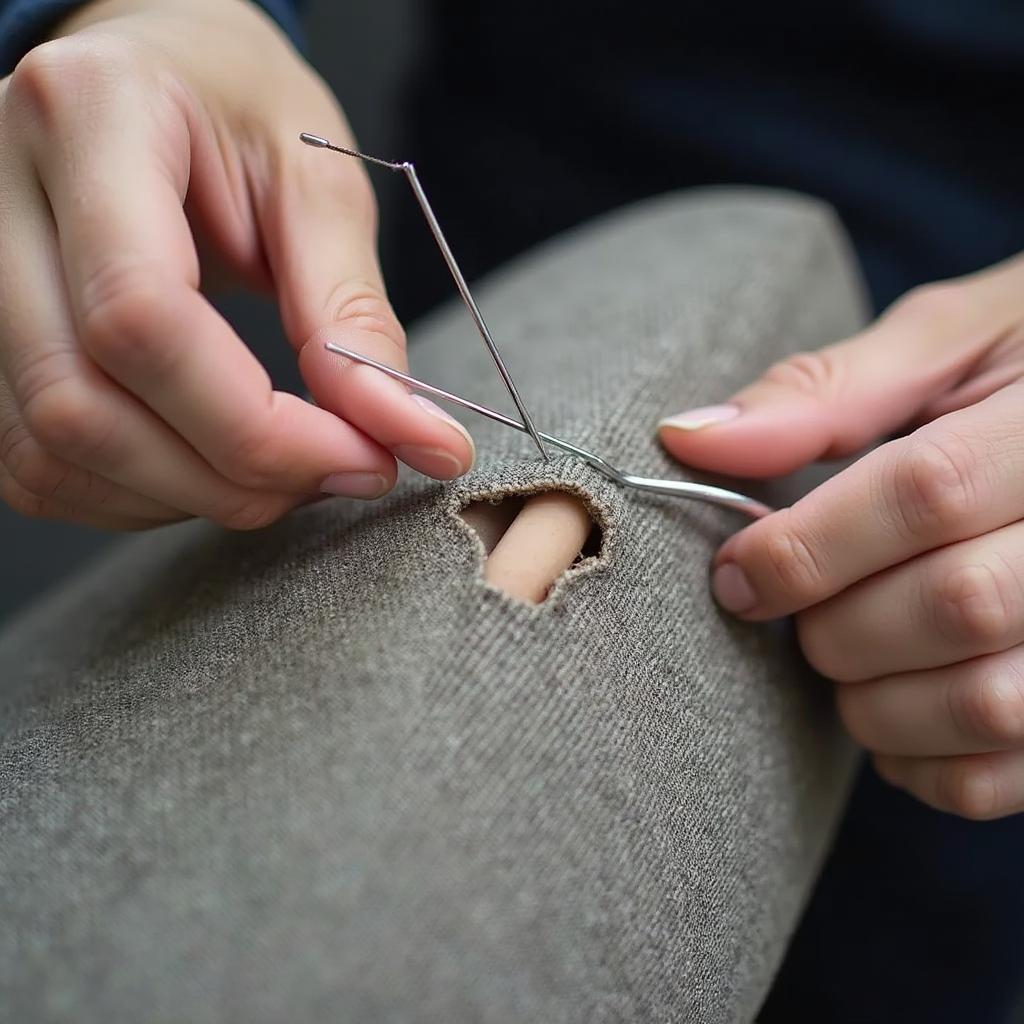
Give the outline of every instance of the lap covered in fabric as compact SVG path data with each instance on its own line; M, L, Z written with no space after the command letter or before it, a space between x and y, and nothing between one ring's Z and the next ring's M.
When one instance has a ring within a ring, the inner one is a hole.
M393 495L373 506L329 500L256 535L232 535L195 523L136 538L7 629L0 651L0 1017L22 1021L546 1021L751 1021L781 960L844 801L854 758L835 721L829 689L802 661L789 625L742 625L716 610L706 582L712 552L743 520L722 509L626 493L571 458L541 463L527 438L487 421L466 419L480 450L477 468L452 486L407 476ZM861 325L864 305L848 248L828 208L792 195L751 190L712 190L660 198L608 217L517 261L479 288L480 303L539 425L644 475L688 475L658 448L653 429L659 416L723 399L787 353L832 342ZM481 577L482 545L458 513L469 503L548 488L580 493L601 528L601 549L571 568L544 603L530 607L489 586ZM412 331L411 363L417 376L490 404L508 407L491 364L462 309L452 306ZM753 488L772 505L794 499L790 481Z

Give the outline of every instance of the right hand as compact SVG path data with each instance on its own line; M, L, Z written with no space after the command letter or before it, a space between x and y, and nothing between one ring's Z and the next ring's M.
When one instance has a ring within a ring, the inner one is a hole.
M456 422L383 375L324 352L325 337L404 369L405 336L385 296L376 255L376 211L371 189L360 163L302 147L296 135L307 128L351 145L351 135L334 98L267 17L245 0L94 0L69 17L54 39L31 51L0 85L0 495L17 511L113 528L142 528L197 515L237 529L264 526L323 491L375 498L394 485L397 457L426 474L447 480L472 465L472 441ZM273 390L266 372L199 290L201 267L275 293L306 384L317 405Z

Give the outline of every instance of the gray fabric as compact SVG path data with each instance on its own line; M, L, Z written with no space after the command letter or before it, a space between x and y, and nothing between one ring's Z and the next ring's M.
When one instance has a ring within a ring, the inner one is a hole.
M743 521L721 509L626 495L571 459L539 464L524 436L473 418L481 459L472 474L451 488L412 478L377 506L337 501L310 507L260 535L230 535L196 523L131 540L0 638L0 1018L22 1022L751 1021L777 967L841 809L854 757L835 724L828 687L801 663L789 626L744 626L718 613L707 592L707 565L717 545ZM498 275L479 297L540 424L642 473L683 473L655 445L656 417L724 397L783 354L835 340L861 322L860 289L840 230L822 205L776 192L716 190L654 200L559 241ZM455 513L470 497L551 484L580 489L604 525L604 548L537 609L517 604L481 582L479 545ZM412 364L429 379L501 405L500 383L462 311L453 308L416 331ZM785 483L757 491L776 504L794 497Z

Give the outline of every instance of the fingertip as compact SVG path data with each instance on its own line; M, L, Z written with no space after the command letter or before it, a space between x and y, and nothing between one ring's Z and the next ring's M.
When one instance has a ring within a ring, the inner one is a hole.
M476 447L471 435L464 425L431 400L421 395L413 394L410 399L424 412L442 425L445 443L437 449L426 448L427 455L422 456L415 450L417 446L402 446L408 450L403 453L414 458L409 464L430 476L445 480L454 479L470 471L476 463ZM429 468L419 469L424 461L441 471L433 471ZM395 449L395 455L404 461L408 460ZM431 433L436 435L436 424L431 424Z
M800 469L823 454L822 433L811 424L789 421L785 422L752 413L741 418L696 427L682 426L673 416L661 421L657 428L658 439L667 452L683 464L707 471L754 479L762 479L782 476Z
M721 566L725 562L733 559L739 544L739 537L746 533L748 527L733 535L719 547L714 556L712 562L712 568L715 569Z
M475 448L471 435L461 423L430 400L410 393L406 386L375 369L328 353L319 346L320 352L310 351L303 365L304 377L319 406L332 412L352 424L413 469L435 479L450 480L469 472L475 461ZM355 346L355 350L364 351L366 346Z
M726 560L716 567L712 575L712 590L718 605L731 614L738 616L746 616L754 611L758 603L758 596L742 567L734 562Z
M659 422L659 426L691 433L733 421L740 416L742 411L740 407L731 403L701 407L666 417Z
M349 471L328 475L321 484L323 495L343 496L367 501L379 499L389 492L395 483L379 473L360 471Z
M394 454L402 462L419 472L431 478L443 481L453 480L465 474L471 467L452 453L441 448L409 444L395 446Z

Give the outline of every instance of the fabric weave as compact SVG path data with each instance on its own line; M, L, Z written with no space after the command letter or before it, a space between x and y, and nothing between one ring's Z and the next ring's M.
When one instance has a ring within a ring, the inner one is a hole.
M708 595L707 568L716 546L743 521L723 509L628 495L571 458L542 465L525 437L487 421L466 419L481 452L477 468L450 487L410 476L382 503L322 502L257 535L233 535L196 523L129 540L113 557L16 622L0 642L0 1018L20 1021L363 1022L751 1021L765 994L816 873L847 790L855 755L837 727L828 686L802 662L789 625L747 626L720 614ZM598 222L514 264L479 290L479 300L540 425L639 473L684 475L652 438L658 416L724 397L778 357L841 337L863 322L863 297L844 240L825 206L781 193L717 190L661 198ZM479 548L457 511L472 498L548 486L580 488L605 525L604 550L537 607L520 604L482 583ZM464 310L454 307L413 331L413 372L485 402L509 405ZM761 499L781 505L798 489L791 480L755 489Z

